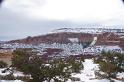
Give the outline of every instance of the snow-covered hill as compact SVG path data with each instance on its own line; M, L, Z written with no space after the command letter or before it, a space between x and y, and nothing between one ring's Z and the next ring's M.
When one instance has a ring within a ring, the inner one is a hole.
M33 37L29 36L26 38L18 40L14 40L6 42L7 43L0 44L0 50L1 52L6 51L6 49L14 50L18 48L31 48L37 51L39 55L47 55L51 57L57 56L57 57L62 56L78 55L83 54L88 55L90 54L95 55L99 53L103 50L108 50L120 52L124 52L122 51L124 48L124 38L123 38L118 34L121 33L123 37L124 31L124 29L118 29L112 28L114 29L100 28L63 28L55 30L49 34L44 35L36 36ZM52 52L53 53L54 50L61 50L61 52L54 52L59 54L54 54L54 56L51 54L48 54L48 52Z
M80 33L84 33L97 34L105 32L113 32L121 34L124 34L124 29L122 28L118 29L120 28L113 28L115 27L111 28L98 27L100 28L96 27L94 27L90 28L86 27L88 28L62 28L53 30L51 33L55 33L66 32L71 32Z

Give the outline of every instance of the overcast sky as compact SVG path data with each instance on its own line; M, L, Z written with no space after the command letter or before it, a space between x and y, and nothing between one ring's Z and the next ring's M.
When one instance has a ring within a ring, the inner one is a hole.
M4 0L3 4L1 5L0 12L0 40L9 40L27 37L28 36L34 36L48 33L49 32L52 30L59 28L70 27L81 27L86 24L92 24L112 26L115 25L124 25L124 5L122 2L122 0Z

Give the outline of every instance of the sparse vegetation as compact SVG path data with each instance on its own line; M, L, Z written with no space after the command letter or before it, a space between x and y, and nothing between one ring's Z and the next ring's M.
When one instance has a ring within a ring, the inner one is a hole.
M1 61L0 62L0 68L6 68L7 66L7 64L5 62Z
M17 70L19 70L25 73L26 74L30 74L32 78L29 82L42 82L46 80L49 82L53 79L54 81L59 82L64 81L64 82L68 80L71 76L71 73L76 72L80 72L79 70L83 69L83 67L82 63L83 57L80 58L80 60L72 59L71 58L65 59L60 59L62 58L55 59L44 61L43 62L42 57L37 56L35 52L35 54L32 54L33 52L29 50L23 49L18 49L20 50L15 50L13 54L14 55L12 61L12 66L17 68Z
M27 81L31 78L28 76L19 76L15 77L14 75L9 75L11 74L5 76L1 75L0 76L0 80L18 80Z
M113 52L107 52L103 51L100 56L94 59L95 63L98 63L99 65L99 70L100 68L99 72L100 73L96 75L98 75L105 78L111 79L112 78L116 78L117 73L119 72L123 72L124 70L124 55L119 53ZM104 73L101 73L102 72Z

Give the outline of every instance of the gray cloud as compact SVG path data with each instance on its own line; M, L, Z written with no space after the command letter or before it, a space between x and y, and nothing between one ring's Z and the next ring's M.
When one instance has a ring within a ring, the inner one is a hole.
M6 9L7 10L1 10L0 17L0 40L9 40L14 39L23 38L27 36L33 36L38 35L45 34L51 31L52 30L59 28L68 27L77 27L82 25L78 24L72 23L68 21L54 21L50 20L52 21L48 20L35 20L29 19L21 15L13 13L10 11Z
M98 22L81 22L77 23L68 21L61 21L45 20L34 20L26 17L20 14L17 14L10 11L6 9L2 10L1 9L0 18L0 40L8 40L17 39L24 38L28 36L35 36L45 34L55 29L62 28L74 28L81 27L86 24L97 25L101 24L99 23L101 22L96 23Z
M74 22L66 20L52 20L42 19L38 20L27 17L28 16L23 14L25 13L23 11L19 11L19 13L16 13L3 6L4 7L0 8L0 40L10 40L14 39L23 38L29 36L34 36L38 35L45 34L55 29L61 28L65 28L67 27L71 28L72 26L72 28L81 27L85 24L91 24L91 25L93 24L98 25L103 23L103 24L105 23L106 25L106 21L78 21ZM118 21L118 18L124 18L122 17L118 17L118 15L116 21ZM114 21L115 24L115 22L112 18L112 25ZM107 25L110 21L107 20ZM20 7L23 7L22 4ZM123 14L120 16L124 16ZM44 2L46 0L43 0ZM45 2L43 4L44 6ZM31 0L33 1L35 0ZM36 0L38 1L40 0ZM16 6L18 7L20 6ZM97 20L97 18L95 19Z

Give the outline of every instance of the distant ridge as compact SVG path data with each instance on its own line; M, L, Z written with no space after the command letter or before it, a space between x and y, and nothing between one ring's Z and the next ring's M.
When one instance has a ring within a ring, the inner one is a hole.
M0 43L4 43L6 41L0 41Z
M124 37L124 28L113 28L115 27L111 28L101 28L103 27L97 28L94 27L90 28L64 28L56 29L49 33L56 33L65 32L69 32L82 33L87 33L94 34L107 32L111 32L116 33L120 35L123 35Z
M31 44L37 45L38 44L45 43L50 44L55 43L59 43L63 44L72 43L71 39L72 40L75 40L82 43L88 42L92 42L96 36L97 40L95 45L120 45L118 46L124 47L124 29L118 29L118 28L116 29L112 28L114 29L98 28L59 28L61 29L56 29L49 33L45 35L34 36L34 37L29 36L26 38L15 40L8 41L7 43L16 43Z

